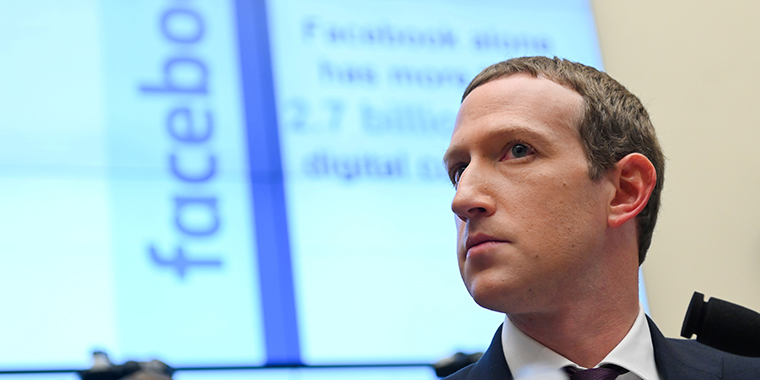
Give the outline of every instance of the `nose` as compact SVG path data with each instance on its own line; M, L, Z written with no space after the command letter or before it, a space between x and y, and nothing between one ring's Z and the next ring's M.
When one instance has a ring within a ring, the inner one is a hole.
M495 210L495 202L489 191L489 186L488 175L484 171L480 170L471 163L464 171L461 176L451 206L452 210L457 216L461 220L465 222L472 219L491 215Z

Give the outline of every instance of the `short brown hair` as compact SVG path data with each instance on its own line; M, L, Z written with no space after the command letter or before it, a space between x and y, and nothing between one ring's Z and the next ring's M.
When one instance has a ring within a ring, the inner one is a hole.
M643 263L650 244L658 213L660 198L664 180L664 157L648 114L639 99L607 74L589 66L563 59L537 56L514 58L492 65L485 69L473 79L463 94L462 101L471 91L484 83L518 73L524 73L536 77L544 77L578 92L584 100L585 106L582 119L579 126L580 137L589 162L589 176L595 180L601 178L604 173L613 168L619 160L631 153L640 153L649 159L656 171L656 185L646 206L637 217L638 233L639 264Z

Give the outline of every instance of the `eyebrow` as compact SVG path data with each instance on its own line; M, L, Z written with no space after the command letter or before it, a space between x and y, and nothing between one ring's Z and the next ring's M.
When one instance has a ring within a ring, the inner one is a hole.
M525 142L535 141L532 145L541 145L545 147L549 144L546 137L539 133L534 129L519 125L506 125L488 131L477 141L497 141L510 139L512 138L530 140ZM458 144L450 146L444 154L442 160L444 167L448 169L448 163L452 161L459 161L468 156L466 144Z
M448 171L449 166L448 163L452 161L456 158L461 155L463 155L463 150L465 150L457 146L450 146L444 154L442 160L443 167Z

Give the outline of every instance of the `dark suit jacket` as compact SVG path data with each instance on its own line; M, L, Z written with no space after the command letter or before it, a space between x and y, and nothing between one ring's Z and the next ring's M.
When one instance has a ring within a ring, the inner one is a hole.
M666 339L653 322L647 317L653 343L656 365L662 380L713 380L717 379L738 380L755 380L760 379L760 358L750 358L730 354L714 349L692 340ZM504 357L501 341L501 328L500 326L488 349L480 360L450 376L445 380L509 380L513 378Z

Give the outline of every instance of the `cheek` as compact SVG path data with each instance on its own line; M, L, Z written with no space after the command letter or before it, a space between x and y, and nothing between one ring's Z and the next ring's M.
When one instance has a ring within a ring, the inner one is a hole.
M570 182L567 178L556 177L543 179L524 187L532 191L527 191L518 199L513 200L515 208L511 211L530 239L530 244L538 246L546 250L551 251L571 249L590 240L595 240L595 237L606 224L605 211L599 192L599 186L584 179Z
M561 194L557 194L554 199L546 198L541 210L542 216L540 223L547 229L544 242L546 249L553 251L568 252L571 256L586 255L596 250L601 243L606 226L606 219L605 208L596 187L592 186L582 186L573 188L568 188Z

